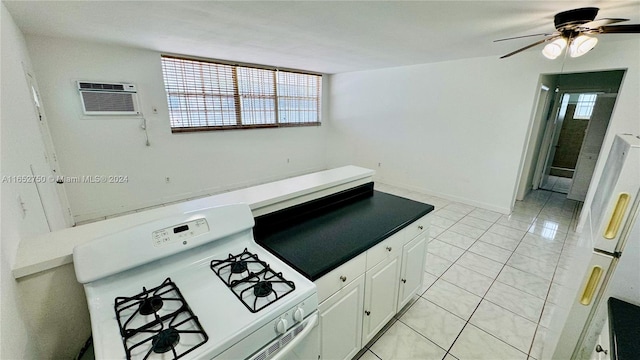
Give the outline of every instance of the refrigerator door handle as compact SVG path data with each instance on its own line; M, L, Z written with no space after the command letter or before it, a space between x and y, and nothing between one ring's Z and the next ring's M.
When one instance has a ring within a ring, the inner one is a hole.
M603 237L610 240L616 238L618 234L623 219L630 201L630 195L627 193L620 193L618 197L617 201L604 233Z
M603 268L597 265L591 268L590 274L586 283L583 291L580 297L580 303L586 306L590 305L599 283L601 277L603 273Z

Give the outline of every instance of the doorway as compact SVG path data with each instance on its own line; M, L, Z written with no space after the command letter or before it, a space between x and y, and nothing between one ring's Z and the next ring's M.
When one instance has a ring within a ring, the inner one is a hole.
M595 167L598 156L611 116L617 93L597 92L581 92L563 91L558 93L559 108L555 115L552 139L544 161L545 165L541 175L540 188L543 189L566 194L569 199L583 201Z
M547 92L546 98L539 97L535 114L532 123L516 198L520 201L529 192L538 188L566 194L568 199L584 201L604 139L625 70L613 70L587 73L541 75L540 85L556 90Z

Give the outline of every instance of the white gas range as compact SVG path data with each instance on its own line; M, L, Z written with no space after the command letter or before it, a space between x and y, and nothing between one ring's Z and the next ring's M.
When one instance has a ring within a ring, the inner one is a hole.
M248 205L231 205L197 211L138 225L118 233L97 239L76 247L73 255L77 280L84 284L91 317L95 355L99 359L256 359L319 359L319 343L316 287L313 283L255 243L252 235L253 217Z

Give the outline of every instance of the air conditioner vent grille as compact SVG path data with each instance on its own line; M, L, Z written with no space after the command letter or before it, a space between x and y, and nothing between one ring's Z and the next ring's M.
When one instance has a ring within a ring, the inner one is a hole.
M94 83L80 82L79 85L80 89L103 90L114 90L123 91L125 90L123 85L121 84L114 84Z
M131 94L121 93L96 93L88 92L83 94L84 106L87 112L135 112L136 110L134 104L133 98Z
M84 81L78 81L77 84L82 105L84 115L139 115L137 99L137 90L135 85L130 83L108 83Z

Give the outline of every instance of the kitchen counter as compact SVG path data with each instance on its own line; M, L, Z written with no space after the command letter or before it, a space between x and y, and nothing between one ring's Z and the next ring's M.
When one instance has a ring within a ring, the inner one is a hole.
M257 242L298 270L310 280L314 281L402 229L408 225L434 210L434 206L373 190L373 182L329 197L261 217L256 218L255 237Z
M363 184L371 182L375 171L355 166L346 166L338 168L322 171L220 194L160 207L135 213L44 234L34 238L22 240L19 245L13 270L14 277L19 278L67 264L72 263L73 247L99 237L106 236L143 223L174 215L222 205L245 203L249 205L254 215L258 216L299 204Z
M640 307L615 298L609 298L608 303L609 318L610 344L611 349L610 358L613 360L628 360L640 358Z

